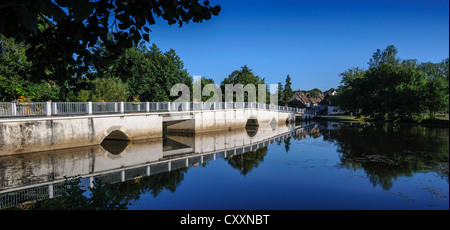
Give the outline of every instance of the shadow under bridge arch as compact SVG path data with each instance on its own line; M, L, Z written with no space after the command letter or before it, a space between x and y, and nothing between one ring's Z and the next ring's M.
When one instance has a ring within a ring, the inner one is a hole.
M127 135L127 134L120 130L113 130L103 139L106 140L113 140L130 141L131 139L131 137Z
M255 116L251 116L247 119L246 126L246 127L253 126L259 126L259 122L257 118Z

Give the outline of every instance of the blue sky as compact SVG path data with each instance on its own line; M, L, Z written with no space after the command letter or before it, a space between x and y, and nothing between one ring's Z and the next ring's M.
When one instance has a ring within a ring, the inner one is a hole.
M325 90L340 85L340 73L352 67L367 68L367 63L377 48L383 49L392 44L399 50L398 56L403 59L415 58L422 62L438 62L449 56L449 0L399 1L394 0L388 1L381 0L339 1L315 0L296 1L292 0L211 0L211 5L219 4L222 8L218 16L202 23L190 23L180 28L176 25L169 26L164 20L157 20L156 24L151 26L150 42L157 44L164 52L173 47L184 62L186 68L191 75L199 75L211 78L218 84L233 71L247 64L257 75L265 78L267 85L285 81L286 75L291 75L294 90L300 89L305 90L316 88Z

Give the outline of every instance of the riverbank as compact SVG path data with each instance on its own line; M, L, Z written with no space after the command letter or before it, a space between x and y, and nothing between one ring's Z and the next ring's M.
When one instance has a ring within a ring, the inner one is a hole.
M338 116L322 115L318 115L316 118L316 119L329 121L344 122L355 122L359 123L372 122L363 117L358 118L354 116Z
M366 123L369 122L389 123L393 123L390 121L384 120L386 121L374 120L366 117L344 116L333 116L323 115L321 116L317 116L316 119L321 120L340 122ZM412 122L396 122L401 124L405 123L412 124L429 125L438 126L444 126L449 127L449 117L435 117L437 118L433 119L428 118L416 123Z
M445 126L449 127L449 117L437 117L434 119L428 119L430 118L421 121L419 124L424 125L430 125Z

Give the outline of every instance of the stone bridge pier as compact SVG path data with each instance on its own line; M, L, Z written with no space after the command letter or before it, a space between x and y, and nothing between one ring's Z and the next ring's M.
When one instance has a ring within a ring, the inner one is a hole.
M42 151L85 146L100 144L105 138L123 140L138 140L156 138L162 138L162 117L158 115L144 114L134 116L130 115L124 116L113 115L60 117L23 119L0 123L0 155L5 155L28 152Z
M168 122L167 131L175 133L202 133L215 131L228 130L238 128L243 128L247 125L265 125L291 122L295 120L295 113L249 109L235 109L233 110L223 110L201 111L194 113L192 119L181 121L174 123Z

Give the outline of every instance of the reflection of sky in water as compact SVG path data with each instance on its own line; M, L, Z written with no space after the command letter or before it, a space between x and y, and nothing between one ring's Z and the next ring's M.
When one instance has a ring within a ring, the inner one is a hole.
M266 154L261 162L244 176L237 168L230 168L225 160L219 160L208 163L206 167L190 168L184 176L184 180L174 193L165 191L155 198L146 194L131 205L130 209L309 209L408 209L448 209L448 178L442 178L438 173L416 168L412 171L386 170L373 171L372 165L376 167L392 167L379 162L356 162L352 165L343 165L341 161L341 155L336 152L339 142L333 141L325 141L322 136L315 139L307 136L299 140L292 138L286 142L290 143L287 153L285 142L275 143L269 146ZM247 153L243 159L251 159L251 153ZM367 148L377 148L368 144ZM416 157L411 160L416 161Z
M50 162L67 167L63 172L78 164L82 166L76 169L98 172L95 177L114 182L113 186L120 186L124 192L130 193L131 209L314 209L448 209L448 129L416 127L364 126L329 126L321 124L311 129L306 129L291 136L287 135L273 140L275 130L268 127L261 127L250 135L248 130L192 136L169 136L165 146L161 142L133 143L128 146L119 145L87 148L77 153L69 152L56 152L24 156L20 160L9 157L0 157L0 163L10 171L18 170L25 165L41 165L45 162ZM23 171L24 176L16 180L33 181L26 173L33 172L34 181L63 177L63 173L43 172L40 176L29 168ZM243 145L247 152L242 154L242 147L236 149L236 156L233 149L213 151L231 145L238 147ZM249 138L257 139L256 149L243 144ZM88 178L82 180L84 185L88 186L90 182ZM192 155L191 151L196 151L198 155ZM3 183L9 182L3 178Z

